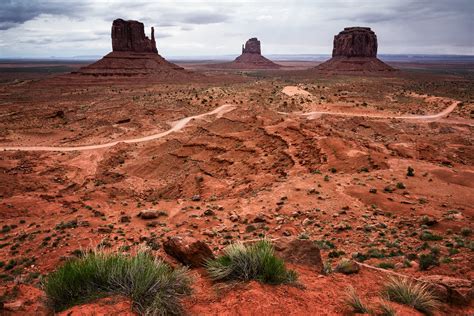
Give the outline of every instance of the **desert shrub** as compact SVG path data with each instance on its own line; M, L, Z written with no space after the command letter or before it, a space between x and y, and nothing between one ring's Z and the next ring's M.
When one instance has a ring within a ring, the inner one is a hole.
M420 236L420 239L423 241L438 241L443 239L443 237L432 233L432 232L428 230L424 230Z
M407 169L407 176L412 177L415 175L414 170L415 172L414 167L413 169L410 165Z
M394 269L395 267L394 263L390 262L382 262L378 264L378 267L384 269Z
M264 283L275 284L288 283L292 283L296 281L297 275L295 271L289 270L286 267L283 260L275 256L273 247L270 241L264 240L258 242L250 245L245 245L241 243L231 244L224 249L224 254L215 259L207 261L205 265L208 272L211 278L216 281L235 280L245 281L254 279Z
M461 235L466 237L471 235L472 233L472 229L471 229L468 227L463 227L460 232L461 232Z
M398 303L407 305L416 309L423 313L430 314L438 309L439 301L429 288L427 284L421 283L417 283L406 278L395 277L391 277L385 286L384 291L384 295L390 300Z
M372 314L372 312L370 308L363 302L356 292L353 287L349 287L347 290L345 299L345 303L350 307L354 313L371 314Z
M71 259L54 272L48 275L43 282L43 286L49 300L55 311L60 311L72 306L111 294L125 295L132 300L134 309L140 313L154 315L170 315L181 314L182 310L178 298L191 292L190 284L191 280L186 268L173 269L165 263L155 258L143 249L133 256L111 253L100 251L86 253L82 258Z
M419 257L419 266L420 270L426 270L431 267L439 265L439 261L437 256L435 254L431 253L427 254L421 254Z

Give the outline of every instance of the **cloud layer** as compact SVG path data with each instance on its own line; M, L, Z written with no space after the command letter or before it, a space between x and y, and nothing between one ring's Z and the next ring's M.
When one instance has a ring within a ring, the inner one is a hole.
M379 53L470 54L474 54L473 18L474 12L474 1L470 0L288 0L233 1L167 0L156 1L92 0L61 1L57 0L3 0L0 6L0 57L36 57L94 55L102 55L110 50L110 28L112 20L119 17L126 19L136 19L145 23L146 27L155 26L160 53L169 56L185 56L238 54L242 42L251 37L258 36L262 41L264 53L310 54L331 53L332 37L346 26L370 26L379 35Z

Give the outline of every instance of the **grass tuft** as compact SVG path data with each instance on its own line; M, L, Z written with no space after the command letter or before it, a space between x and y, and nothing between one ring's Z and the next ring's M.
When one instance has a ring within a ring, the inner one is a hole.
M224 250L224 254L217 258L206 262L206 268L211 278L216 281L236 280L240 281L257 280L264 283L274 284L289 283L294 283L297 279L297 275L295 271L287 269L283 260L275 256L273 247L270 241L262 240L258 242L250 245L245 245L241 243L237 243L227 246Z
M352 308L353 313L372 314L372 310L364 303L358 295L353 287L349 287L347 290L345 299L345 303Z
M414 282L406 278L396 277L391 277L385 287L385 296L392 301L410 306L426 314L430 314L438 309L439 305L439 301L426 284Z
M61 311L75 305L83 303L109 295L125 295L132 300L134 309L141 314L152 315L178 315L183 313L179 302L179 298L191 292L191 279L186 268L173 269L162 261L155 258L148 252L141 250L133 256L104 252L100 251L85 253L83 257L70 260L54 272L48 275L43 282L43 286L49 300L55 311Z
M379 311L377 314L377 315L382 316L396 316L397 313L396 312L394 308L386 301L381 301L378 306Z

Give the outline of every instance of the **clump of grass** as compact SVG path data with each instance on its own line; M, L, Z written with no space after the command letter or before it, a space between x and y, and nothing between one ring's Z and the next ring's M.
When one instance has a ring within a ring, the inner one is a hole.
M223 255L215 259L207 261L205 265L208 272L211 278L216 281L237 280L241 281L256 280L265 283L273 284L290 283L294 283L297 279L297 275L295 271L287 269L283 260L275 256L273 247L270 241L265 240L261 240L256 243L249 245L245 245L241 243L236 243L225 247Z
M381 301L378 306L379 311L377 314L377 315L382 316L395 316L396 314L396 312L394 308L386 301Z
M396 277L391 277L385 286L384 293L387 298L392 301L410 306L426 314L430 314L438 309L439 301L430 289L429 289L427 284L419 283L410 280L406 278Z
M371 314L373 313L371 309L364 303L358 295L353 287L349 287L347 290L345 299L345 303L352 308L353 313Z
M148 251L140 250L134 256L98 251L86 253L80 258L71 259L54 272L47 276L43 282L43 286L49 300L55 311L61 311L75 305L108 295L123 295L128 297L132 300L134 309L141 314L154 315L177 315L183 312L178 298L191 292L190 284L191 279L186 268L173 269L167 264L155 258Z

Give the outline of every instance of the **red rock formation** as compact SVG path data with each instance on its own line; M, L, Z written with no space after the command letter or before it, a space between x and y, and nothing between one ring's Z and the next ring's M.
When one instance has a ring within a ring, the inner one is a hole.
M242 54L247 54L245 53L252 54L257 54L261 55L261 45L260 41L256 38L251 38L246 42L245 47L243 44L242 49Z
M377 58L377 49L378 47L376 34L369 27L347 27L334 37L332 57L331 59L317 66L316 69L324 71L331 71L340 72L338 71L363 72L391 71L395 70Z
M348 57L376 57L377 53L377 38L375 33L368 27L348 27L334 37L333 51L332 56L335 57L341 56Z
M125 21L121 19L117 19L113 21L111 33L112 37L112 45L113 51L145 52L158 53L154 36L154 27L151 28L151 40L145 36L144 29L144 24L140 22L131 20L129 21Z
M176 78L188 78L191 74L180 67L167 61L161 56L158 53L154 36L154 27L151 28L151 39L145 36L143 23L136 21L125 21L121 19L117 19L113 21L111 31L112 45L113 51L94 63L78 70L77 74L99 76L152 76L165 79Z
M242 54L236 58L233 62L211 65L207 66L213 68L232 69L277 69L282 67L261 55L261 45L260 41L256 38L252 38L247 41L245 45L242 45Z

